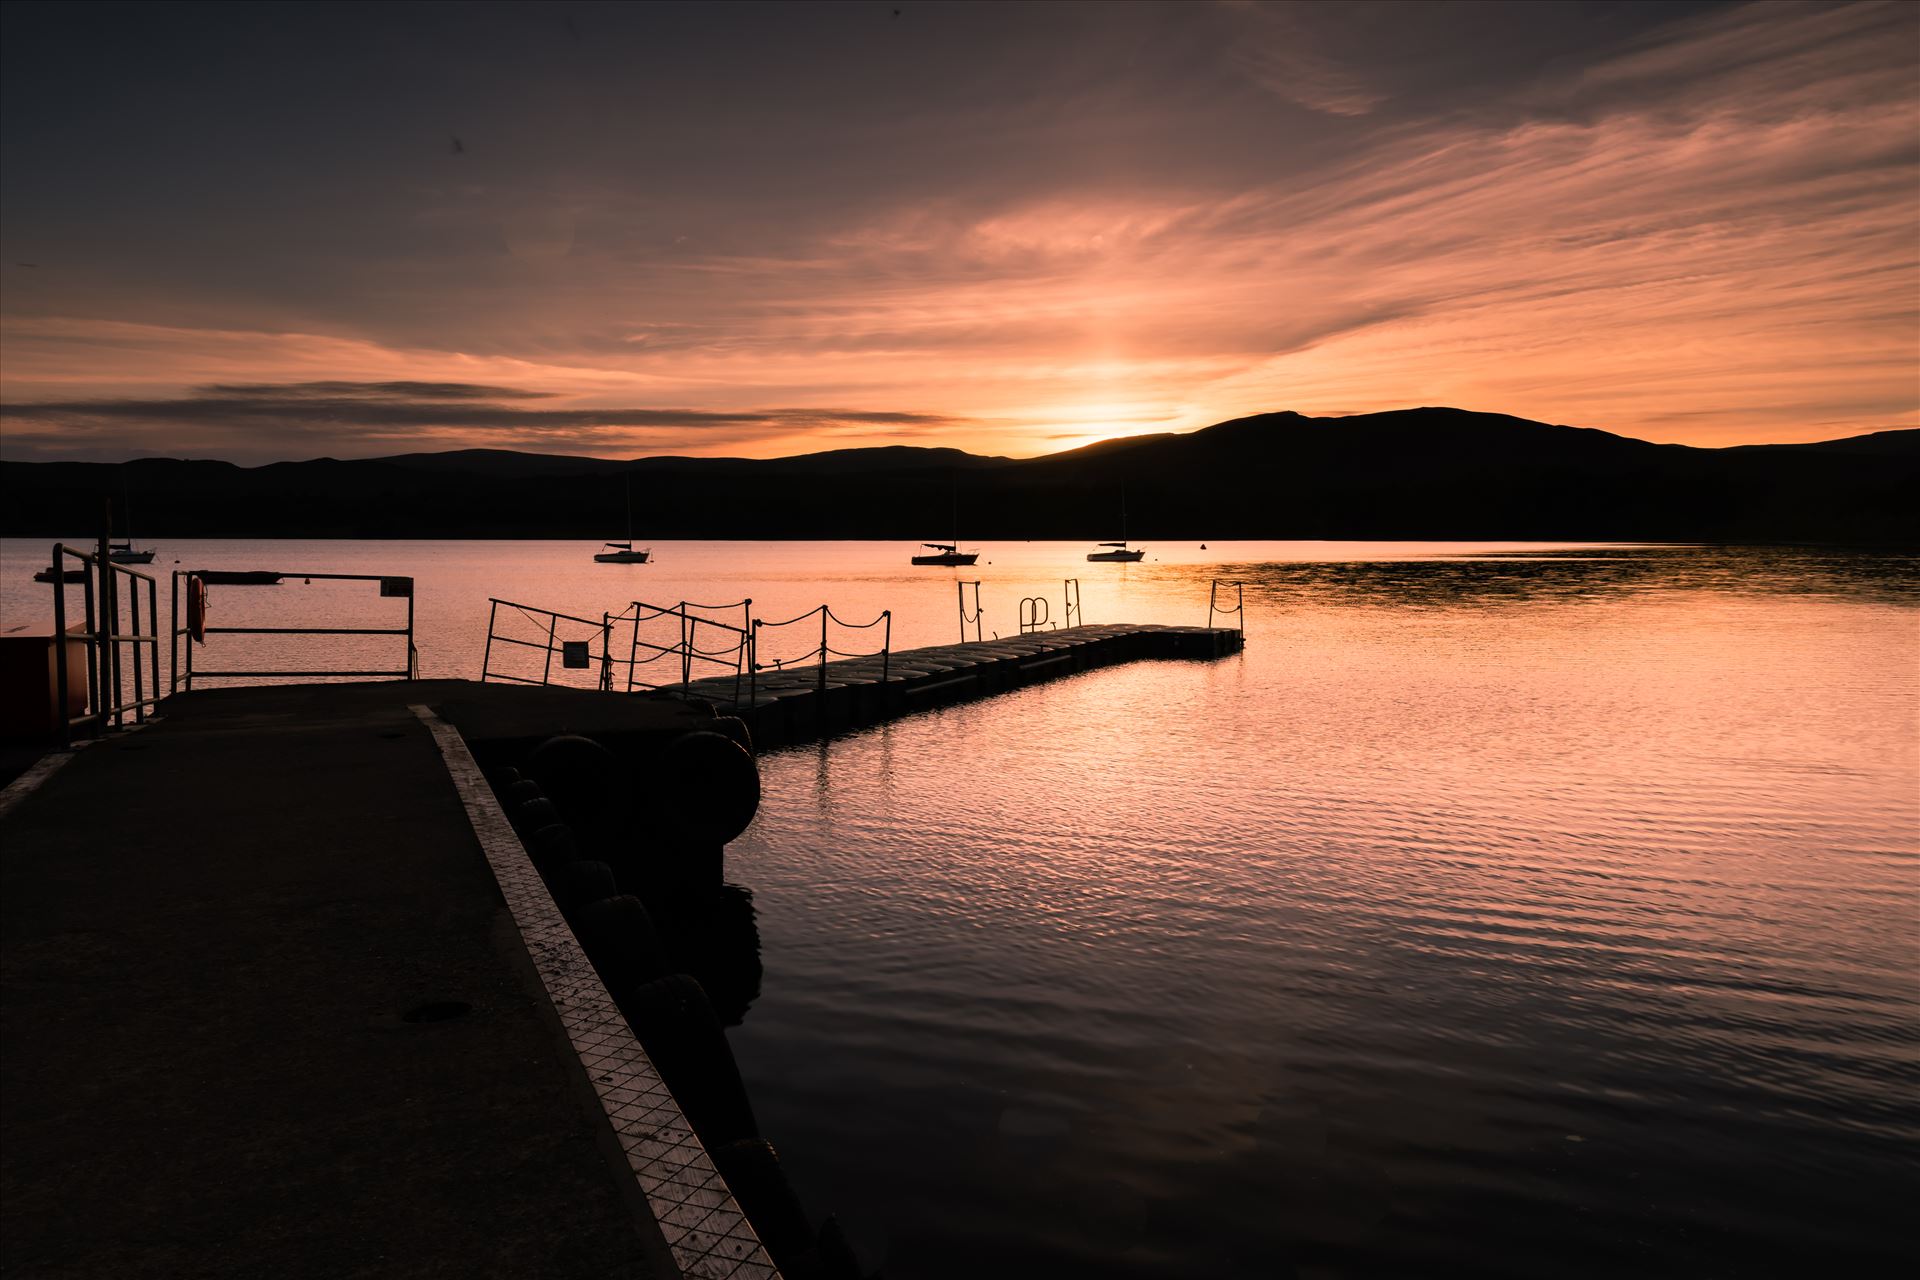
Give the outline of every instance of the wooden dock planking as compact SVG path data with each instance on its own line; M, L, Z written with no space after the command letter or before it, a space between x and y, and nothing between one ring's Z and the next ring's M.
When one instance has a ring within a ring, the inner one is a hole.
M741 716L758 746L791 745L851 728L878 723L949 702L989 695L1094 667L1145 659L1214 659L1241 651L1244 634L1232 629L1108 623L908 650L889 655L844 659L826 663L824 693L819 664L762 670L754 683L728 675L668 686L657 693L712 703L721 713Z

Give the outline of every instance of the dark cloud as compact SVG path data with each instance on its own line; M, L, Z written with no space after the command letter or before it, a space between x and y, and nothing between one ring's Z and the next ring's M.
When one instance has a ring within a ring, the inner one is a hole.
M320 398L356 398L366 400L403 399L437 401L477 401L551 398L552 393L493 385L441 382L401 381L367 382L313 381L300 383L216 384L194 389L200 395L235 398L266 398L289 401Z
M458 447L479 432L498 444L568 445L605 450L627 445L666 452L682 442L706 446L845 427L887 427L889 436L946 428L961 420L943 414L817 407L714 410L628 407L527 408L510 402L552 398L552 394L502 386L450 383L329 381L202 386L181 397L158 399L117 398L0 403L0 416L11 423L6 434L7 453L15 459L96 456L104 452L180 452L248 459L258 456L286 457L291 450L364 455L400 445Z

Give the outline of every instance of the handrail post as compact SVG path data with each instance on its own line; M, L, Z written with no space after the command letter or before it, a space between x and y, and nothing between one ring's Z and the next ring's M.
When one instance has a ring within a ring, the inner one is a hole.
M84 650L87 666L87 696L93 707L97 708L102 685L99 674L100 660L95 643L96 623L96 585L86 556L78 555L85 567L82 575L84 616L84 632L87 637Z
M630 637L627 692L631 693L637 680L638 629L640 624L640 607L637 601L633 603L633 620Z
M757 708L757 673L759 666L757 659L757 641L761 620L757 619L750 619L751 624L747 641L749 645L748 658L750 703Z
M130 633L134 640L132 648L133 665L134 711L136 724L145 723L145 711L142 672L143 665L139 610L139 587L137 578L130 578Z
M54 543L50 564L57 570L53 587L55 599L55 654L56 684L54 710L62 746L70 745L71 729L67 699L69 677L65 619L66 613L64 587L64 544Z
M157 618L157 578L149 581L148 599L149 603L149 631L156 638L153 651L153 682L156 698L160 696L159 653L157 642L158 629Z
M407 597L406 648L406 678L410 681L418 678L417 663L417 652L415 642L415 593L413 581L409 577Z
M610 615L603 609L602 632L602 666L599 681L600 691L611 692L610 622Z
M190 692L192 687L191 682L193 675L193 643L190 635L185 649L186 661L186 689ZM193 580L193 574L188 574L188 580Z
M109 707L117 705L120 694L118 658L112 638L117 621L117 584L111 571L110 544L110 502L107 507L109 524L99 539L96 569L99 577L101 602L98 617L99 628L96 642L101 654L101 698L96 708L101 718L100 730L106 730ZM115 728L119 722L115 716Z
M169 650L169 693L177 692L179 687L179 672L180 668L178 651L179 631L179 570L172 570L170 578L170 627Z
M885 620L883 635L883 649L882 653L883 661L883 697L886 682L889 676L890 669L891 627L891 610L883 610L882 616Z
M553 646L557 623L557 615L550 614L549 635L545 653L545 663L543 668L542 687L546 687L550 681L551 661L553 654Z
M692 647L695 633L686 604L683 600L680 605L681 651L682 681L683 690L691 682L691 665Z
M490 598L490 610L487 636L483 653L483 666L481 682L485 683L490 673L490 663L491 647L494 639L497 623L497 612L500 601L496 598Z
M820 606L821 620L821 640L818 675L818 692L824 698L827 686L826 669L828 653L828 607L824 604Z

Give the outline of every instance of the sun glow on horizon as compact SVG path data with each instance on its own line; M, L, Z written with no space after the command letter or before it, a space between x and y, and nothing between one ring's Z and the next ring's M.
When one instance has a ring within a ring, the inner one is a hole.
M1301 10L1274 30L1235 10L1055 14L1085 79L1001 102L943 82L947 59L918 66L925 107L876 130L855 90L792 121L684 84L686 147L639 162L649 113L597 108L590 125L535 97L463 101L478 120L455 155L435 122L431 165L386 124L356 168L281 174L257 221L235 221L216 178L252 171L252 152L221 153L223 134L170 124L166 143L212 176L199 196L80 124L34 107L35 63L14 63L0 318L0 452L11 459L181 454L247 461L486 447L623 457L657 454L764 456L876 444L940 445L1021 457L1284 409L1320 416L1444 404L1700 446L1810 440L1920 425L1920 209L1918 10L1871 3L1837 8L1735 7L1660 21L1628 39L1569 40L1555 81L1470 82L1423 106L1411 64L1314 61L1315 75L1279 74L1301 47L1339 36L1339 11ZM1131 53L1159 41L1220 65L1203 90L1170 90ZM1025 66L999 16L958 12L987 68ZM121 199L77 207L57 198L77 153ZM1477 55L1448 45L1442 23L1416 62L1430 76ZM797 184L786 172L803 142L835 180ZM338 103L322 96L311 127L337 127ZM57 71L58 47L14 41ZM691 145L708 127L721 172ZM1101 43L1130 22L1134 42Z

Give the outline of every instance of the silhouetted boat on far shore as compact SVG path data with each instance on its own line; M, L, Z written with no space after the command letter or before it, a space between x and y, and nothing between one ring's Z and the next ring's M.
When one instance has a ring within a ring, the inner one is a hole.
M85 582L88 577L88 571L84 568L69 568L61 569L50 566L39 570L33 575L34 581L49 584L56 582L69 583Z
M961 552L956 544L923 543L922 546L935 549L935 553L915 555L911 559L912 564L918 566L954 566L959 567L975 565L979 552Z

